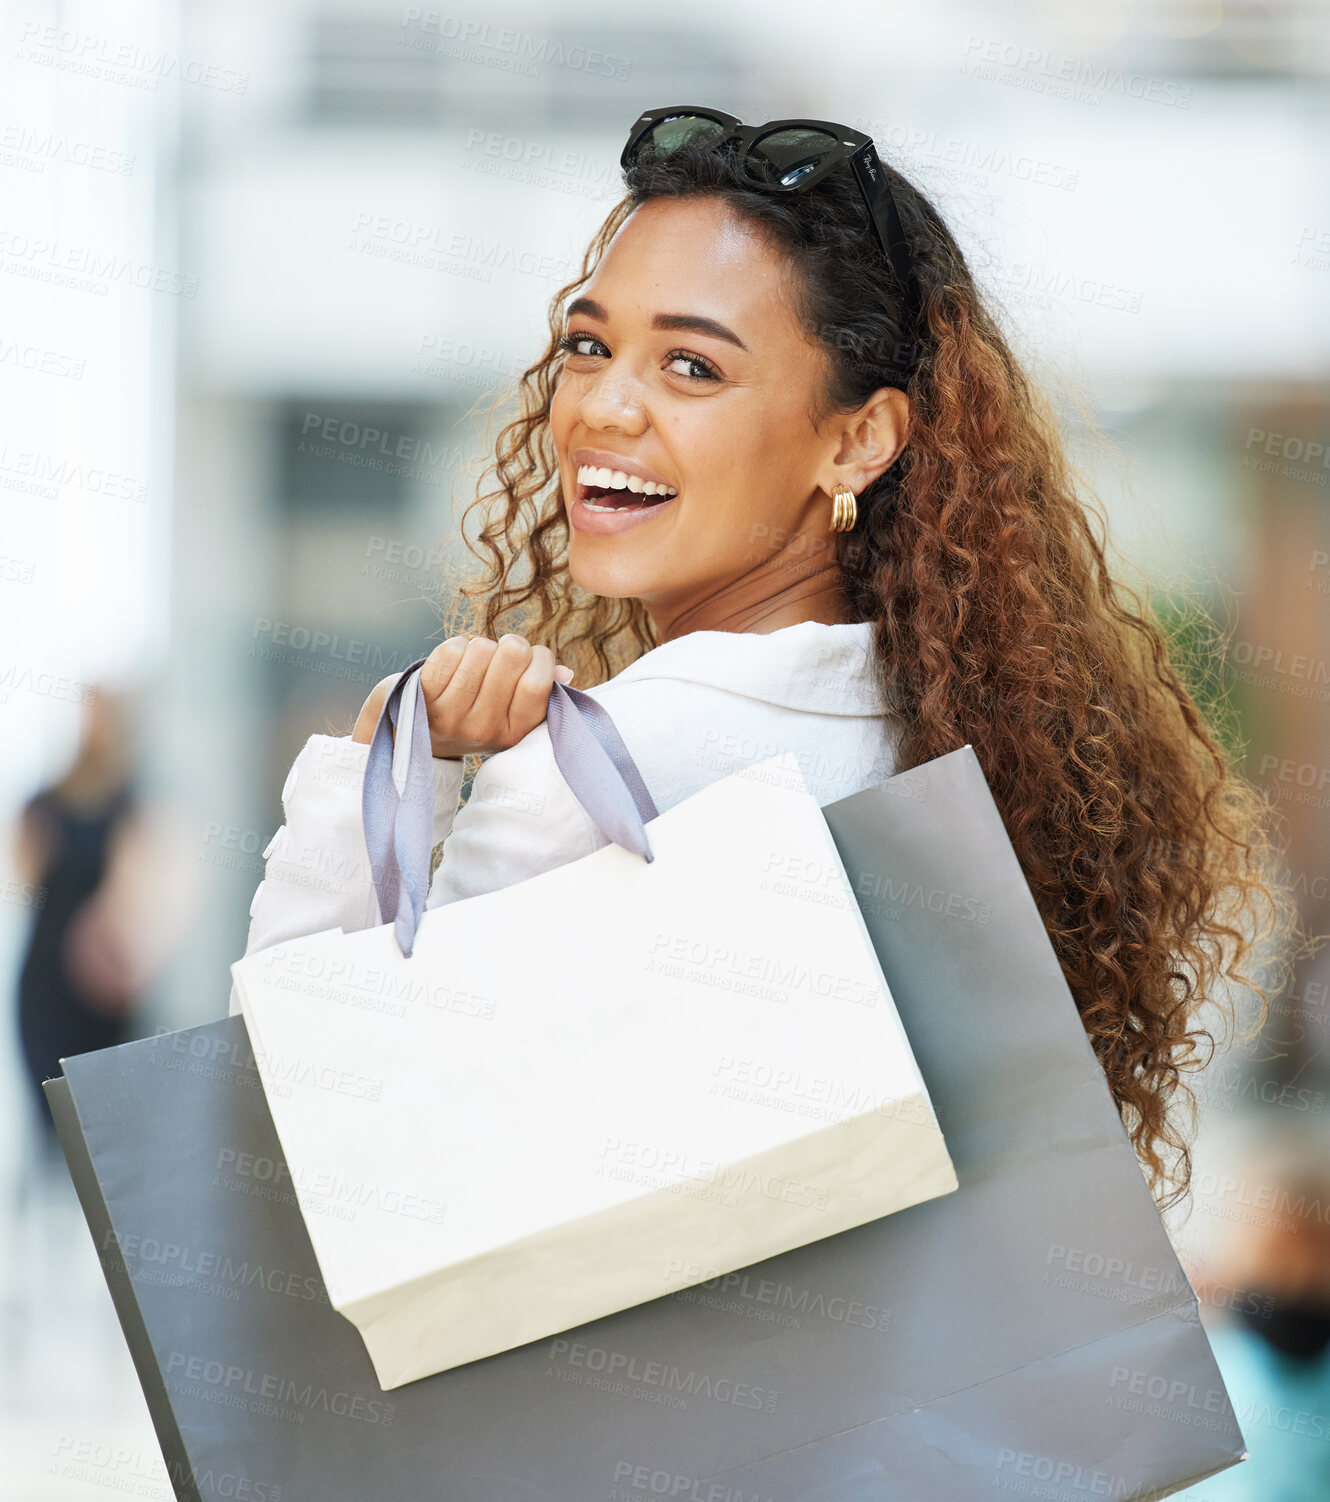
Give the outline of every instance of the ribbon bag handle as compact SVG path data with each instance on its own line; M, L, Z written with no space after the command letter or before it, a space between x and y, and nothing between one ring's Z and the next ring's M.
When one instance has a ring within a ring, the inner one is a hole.
M409 957L425 906L432 849L433 809L432 749L421 677L423 657L403 670L384 701L369 747L362 789L362 819L371 872L383 923L391 923L402 955ZM650 860L654 859L644 825L659 812L608 711L590 694L555 681L548 704L546 721L556 764L577 801L611 842Z

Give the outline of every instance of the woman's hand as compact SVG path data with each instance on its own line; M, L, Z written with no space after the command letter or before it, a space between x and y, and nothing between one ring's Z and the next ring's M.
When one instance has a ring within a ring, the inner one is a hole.
M573 676L571 668L556 665L550 648L532 644L518 634L505 634L497 642L484 638L453 637L431 650L420 675L428 715L433 757L456 759L470 753L488 753L512 747L545 718L549 696L556 678L566 684ZM366 700L351 736L355 741L369 744L386 698L400 673L383 678Z

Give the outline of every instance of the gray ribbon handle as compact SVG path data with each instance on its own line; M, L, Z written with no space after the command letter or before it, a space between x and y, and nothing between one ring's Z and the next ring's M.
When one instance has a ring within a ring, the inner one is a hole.
M587 692L555 682L547 708L547 726L556 763L578 802L610 841L650 861L654 859L643 822L656 817L659 812L608 711Z
M411 955L415 933L424 910L430 862L433 813L432 749L420 672L424 657L403 671L385 699L370 742L362 788L362 817L365 841L382 922L393 922L398 945L405 957ZM400 703L408 696L411 708L404 787L400 794L393 773L395 747L393 731L399 723Z
M402 955L410 957L428 889L433 821L433 756L420 672L424 658L405 668L385 699L370 743L362 788L362 812L365 840L382 922L392 924ZM555 761L577 801L609 840L649 861L654 858L644 825L659 812L608 711L590 694L555 681L548 703L546 721ZM393 774L394 730L406 705L410 713L404 789L399 793Z

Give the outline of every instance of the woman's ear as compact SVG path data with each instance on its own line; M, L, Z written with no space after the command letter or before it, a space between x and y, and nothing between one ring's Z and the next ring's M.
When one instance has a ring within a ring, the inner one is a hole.
M832 435L837 442L835 457L820 482L826 493L831 494L837 484L844 484L858 495L894 463L907 442L910 413L909 399L905 392L896 387L881 387L856 409L839 417Z

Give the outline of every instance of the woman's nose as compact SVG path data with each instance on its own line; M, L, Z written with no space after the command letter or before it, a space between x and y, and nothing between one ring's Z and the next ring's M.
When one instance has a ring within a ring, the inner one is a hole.
M619 371L605 370L589 384L580 401L580 416L589 427L637 432L646 426L646 414L640 383L623 369Z

